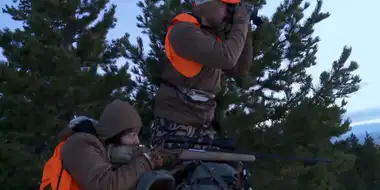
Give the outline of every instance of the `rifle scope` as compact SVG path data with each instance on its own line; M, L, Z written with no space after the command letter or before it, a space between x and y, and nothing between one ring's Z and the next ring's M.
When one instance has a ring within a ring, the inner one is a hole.
M233 151L236 148L237 144L236 140L232 138L219 138L215 139L205 138L197 138L197 139L189 137L182 137L170 136L165 139L165 142L173 143L186 144L194 145L195 144L202 145L206 145L218 147L223 150Z

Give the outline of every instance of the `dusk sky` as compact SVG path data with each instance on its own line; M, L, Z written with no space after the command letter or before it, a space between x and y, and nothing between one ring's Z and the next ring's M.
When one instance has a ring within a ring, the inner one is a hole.
M353 52L350 59L358 62L360 67L357 73L363 78L362 86L361 90L349 99L348 111L352 113L362 110L373 108L380 107L380 103L377 99L378 94L380 94L380 84L377 77L380 66L375 63L378 61L377 53L379 53L377 48L380 43L378 36L380 29L378 18L380 18L380 1L370 0L361 1L347 0L331 0L324 1L323 10L331 13L330 18L317 25L315 34L319 36L322 40L319 44L318 61L318 65L309 70L317 80L318 74L322 71L330 68L333 61L339 57L344 45L348 45L353 47ZM118 21L116 28L109 33L109 38L114 38L122 36L125 32L129 32L133 41L137 36L141 35L141 31L136 27L136 17L140 11L136 4L138 0L110 0L117 5L117 10L116 14ZM20 26L20 23L13 22L8 15L0 13L0 28L8 27L13 28ZM281 1L268 1L268 3L260 13L266 16L271 16ZM7 4L11 4L13 0L0 0L0 7L4 7ZM144 37L144 41L147 49L148 40Z

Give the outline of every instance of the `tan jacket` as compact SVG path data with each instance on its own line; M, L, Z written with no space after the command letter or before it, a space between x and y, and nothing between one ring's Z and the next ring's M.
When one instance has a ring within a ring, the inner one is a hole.
M128 165L124 165L114 169L111 162L104 144L105 140L127 129L141 127L141 120L138 114L128 103L120 101L115 101L108 105L102 115L99 125L95 128L99 138L91 134L85 133L76 133L68 138L62 149L62 158L63 166L73 177L82 189L89 190L116 190L135 189L136 185L143 173L152 169L148 161L145 157L139 157L132 159Z

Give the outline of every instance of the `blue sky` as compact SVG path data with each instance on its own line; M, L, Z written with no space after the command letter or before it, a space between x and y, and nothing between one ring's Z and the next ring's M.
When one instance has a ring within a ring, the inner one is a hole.
M377 101L377 97L380 92L380 83L376 82L380 66L375 63L378 59L377 54L379 54L377 47L380 43L380 38L375 34L380 34L380 30L379 21L375 18L380 18L380 1L372 0L359 1L349 0L324 0L323 10L330 12L331 16L316 27L315 34L321 37L321 41L319 45L318 60L318 65L309 70L317 80L318 74L322 71L330 68L333 61L339 57L339 56L345 44L353 47L353 52L351 56L351 60L355 60L359 63L360 67L357 73L363 78L363 85L360 91L352 96L349 100L347 109L351 113L372 108L380 107L380 101ZM109 33L110 38L120 37L126 32L130 33L132 41L142 33L136 26L136 17L140 11L136 4L138 0L110 0L118 6L116 14L118 21L116 28ZM19 23L12 21L8 15L0 13L0 28L8 27L13 28L18 27ZM273 1L267 0L268 3L261 12L262 15L271 16L281 1ZM0 7L4 7L7 4L11 4L13 0L0 0ZM144 41L147 46L147 38L143 37Z

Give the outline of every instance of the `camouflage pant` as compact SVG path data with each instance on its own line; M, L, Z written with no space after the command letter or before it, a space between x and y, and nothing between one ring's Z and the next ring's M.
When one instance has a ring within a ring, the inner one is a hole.
M151 125L152 134L150 142L153 147L166 148L178 148L182 147L181 144L165 142L168 137L181 136L193 138L195 139L200 138L205 138L216 139L216 131L209 125L195 126L179 124L169 120L162 118L157 117L153 122L152 127ZM197 145L195 144L188 148L200 149L214 148L218 148L208 145Z

